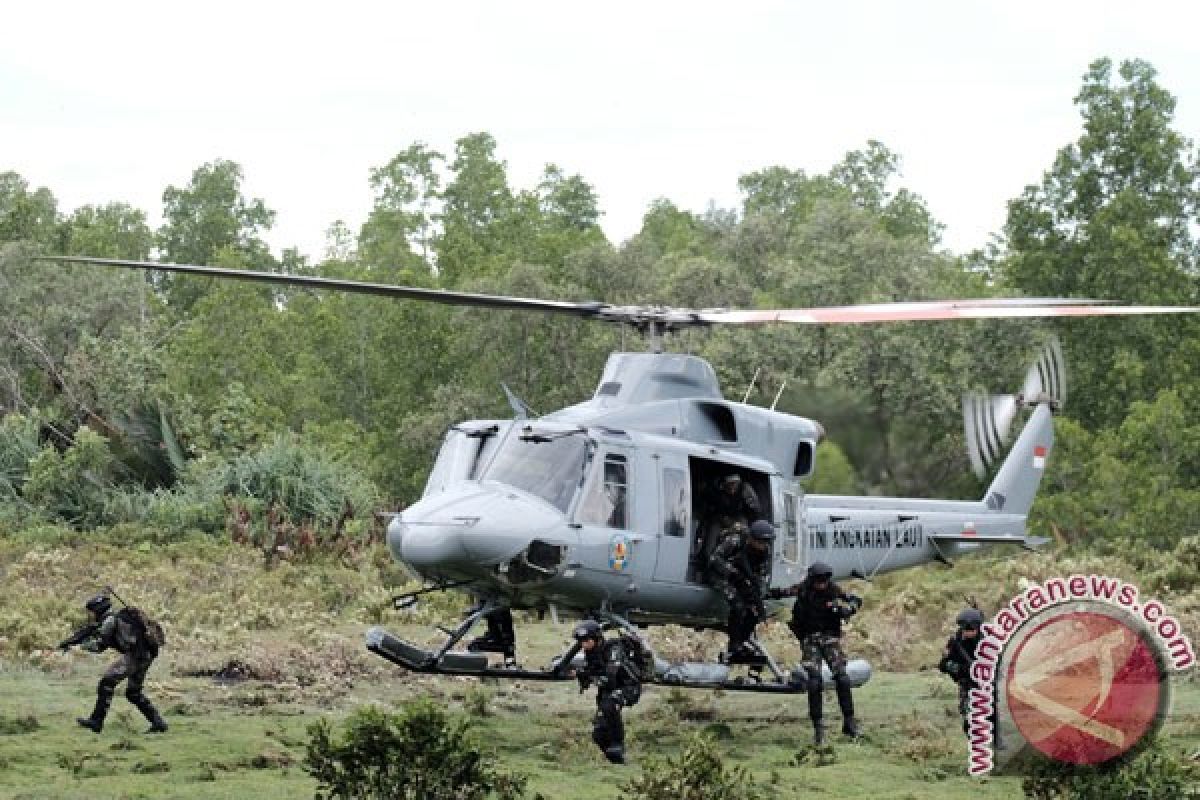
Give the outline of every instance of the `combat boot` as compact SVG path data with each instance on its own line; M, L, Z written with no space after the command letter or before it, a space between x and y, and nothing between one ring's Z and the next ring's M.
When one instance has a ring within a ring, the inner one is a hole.
M814 745L818 747L823 746L826 741L826 733L825 726L822 719L813 719L814 737Z
M143 695L139 695L131 699L132 704L142 713L150 724L150 726L146 731L147 734L163 733L168 730L168 725L150 701Z
M853 739L859 738L862 734L856 719L851 688L848 679L844 676L839 676L836 680L836 692L843 719L842 733Z
M95 719L91 717L82 717L77 719L77 723L81 726L88 729L97 734L101 733L103 726L103 719Z
M81 726L88 729L97 734L102 731L105 719L111 703L112 696L110 692L105 691L105 686L103 681L97 693L97 699L90 717L77 718L77 723Z
M489 632L473 639L468 643L467 648L469 652L487 652L503 654L508 657L511 653L515 661L515 650L512 641L489 631Z
M612 745L604 750L604 754L607 760L614 764L621 765L625 765L625 757L623 745Z

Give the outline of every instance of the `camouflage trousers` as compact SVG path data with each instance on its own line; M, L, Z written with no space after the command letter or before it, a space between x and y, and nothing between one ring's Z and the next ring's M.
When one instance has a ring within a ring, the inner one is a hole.
M115 693L117 685L127 680L125 696L132 704L139 705L144 699L143 690L146 674L155 659L147 654L124 654L108 668L99 682L98 693L102 699L110 700Z
M817 633L806 636L801 640L803 665L810 677L815 677L819 686L822 660L828 665L834 679L847 677L846 669L847 659L841 645L840 638L830 634Z
M823 681L821 669L822 661L828 665L834 679L838 703L843 716L844 725L851 725L855 714L850 681L846 670L847 660L838 636L822 633L806 635L801 641L803 664L809 677L808 692L809 715L812 720L819 724L823 716Z
M966 680L958 683L958 710L962 719L962 726L964 734L970 734L970 692L975 686L974 681ZM993 712L989 719L993 728L994 746L999 746L1000 736L998 721L999 706L995 693L993 693Z

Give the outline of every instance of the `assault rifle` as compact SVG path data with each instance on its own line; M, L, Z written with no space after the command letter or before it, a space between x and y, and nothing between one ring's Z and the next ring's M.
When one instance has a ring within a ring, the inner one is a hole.
M71 647L79 645L96 635L100 629L100 623L94 622L90 622L78 628L73 635L58 644L58 648L64 652L68 651Z

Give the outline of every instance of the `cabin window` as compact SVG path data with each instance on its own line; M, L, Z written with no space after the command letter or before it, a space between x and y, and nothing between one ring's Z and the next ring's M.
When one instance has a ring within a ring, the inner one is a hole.
M585 524L624 529L628 527L628 505L627 501L628 487L627 464L625 456L611 453L605 456L603 463L603 472L601 478L593 482L580 508L579 521Z
M666 467L663 471L663 534L670 536L682 537L686 535L689 523L690 496L687 475L683 470Z
M793 475L797 477L806 477L812 474L814 467L814 443L807 441L801 441L798 446L796 458L794 466Z

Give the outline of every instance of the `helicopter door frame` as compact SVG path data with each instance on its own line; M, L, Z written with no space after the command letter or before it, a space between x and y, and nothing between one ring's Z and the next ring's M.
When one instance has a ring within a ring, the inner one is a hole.
M657 558L656 537L646 534L652 518L657 523L657 510L644 498L645 490L637 481L649 478L643 452L629 444L603 440L597 441L588 467L589 473L573 511L573 523L581 528L586 536L602 532L603 538L594 540L594 562L605 565L604 571L641 579L652 580Z
M806 517L806 497L802 491L794 489L785 489L781 492L782 498L780 521L781 537L773 559L771 587L786 587L794 585L801 579L803 568L808 564L808 537L805 523Z
M693 523L692 484L687 453L669 452L655 453L652 458L656 475L657 503L654 515L658 554L654 574L654 580L680 584L692 583L688 579L693 543L692 529Z
M804 495L791 490L785 490L783 494L782 545L780 549L780 560L789 565L803 565L807 563L807 538L801 528L801 520L805 517L804 510Z

